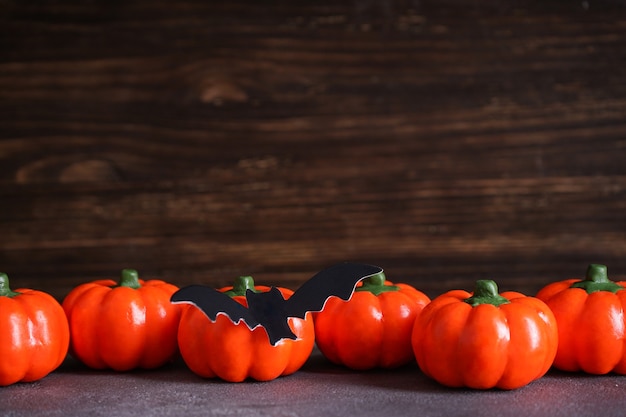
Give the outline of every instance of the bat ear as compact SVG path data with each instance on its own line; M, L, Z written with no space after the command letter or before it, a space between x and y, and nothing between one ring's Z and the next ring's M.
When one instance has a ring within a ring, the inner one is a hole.
M248 309L256 315L265 315L270 314L274 315L285 310L284 303L285 299L279 289L275 287L271 287L269 291L263 292L256 292L249 289L246 292L246 299L248 303Z

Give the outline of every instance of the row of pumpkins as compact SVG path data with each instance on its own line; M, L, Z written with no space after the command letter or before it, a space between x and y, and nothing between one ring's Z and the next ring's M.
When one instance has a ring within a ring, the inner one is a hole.
M399 367L416 361L423 373L446 386L455 387L516 389L541 377L552 367L566 371L600 374L611 373L626 374L626 283L608 280L606 265L591 264L584 279L569 279L548 284L533 297L516 292L499 292L495 282L488 280L477 281L474 291L453 290L432 299L410 285L387 281L382 271L360 281L348 301L330 296L320 312L307 313L304 318L290 317L287 324L295 336L271 344L264 326L253 328L224 314L209 318L197 305L170 302L179 288L161 280L140 280L135 270L123 270L121 281L99 280L77 286L59 303L48 293L30 289L10 290L7 274L0 274L0 386L39 380L55 370L69 354L90 368L126 371L137 368L154 369L164 365L180 354L190 370L202 377L238 382L250 379L266 381L297 372L308 359L315 344L329 361L356 370ZM256 286L250 277L242 277L231 287L220 289L242 305L246 305L245 291L268 292L270 287ZM289 289L277 288L286 300L294 293Z

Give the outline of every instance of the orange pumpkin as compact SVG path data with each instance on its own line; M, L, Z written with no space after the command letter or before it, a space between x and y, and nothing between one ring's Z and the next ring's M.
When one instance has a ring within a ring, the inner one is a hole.
M146 281L139 279L136 270L124 269L119 284L112 280L98 280L77 286L64 299L63 304L69 323L71 335L70 354L89 367L96 369L110 368L117 371L126 371L136 368L153 369L163 365L172 359L177 353L177 333L181 307L170 303L170 297L179 288L161 280L150 280Z
M202 377L209 378L217 377L230 382L240 382L249 378L260 381L266 381L294 373L299 370L309 357L314 345L315 337L312 317L308 312L305 319L290 317L288 321L289 327L296 336L297 340L283 339L272 345L264 328L260 326L251 331L243 321L234 324L226 315L218 314L214 323L199 308L192 307L185 309L181 318L178 334L179 348L183 359L191 371ZM252 277L240 277L234 287L226 287L219 290L229 295L236 301L247 307L245 293L248 289L258 292L267 292L271 288L266 286L255 286ZM278 288L285 300L292 295L294 291L284 288Z
M19 289L12 291L9 286L9 281L6 274L0 274L0 386L6 386L20 381L29 382L41 379L57 368L67 356L70 335L66 317L60 304L50 295L44 292L30 289Z
M346 302L336 297L331 297L320 313L315 314L315 325L316 343L323 355L332 362L357 370L363 370L375 368L395 368L414 361L411 340L412 329L416 318L430 299L424 294L408 284L395 284L386 280L383 272L365 279L356 289L350 300Z
M417 319L413 330L412 343L417 362L423 372L444 385L452 387L464 386L479 389L499 388L504 389L519 388L544 375L551 366L557 350L558 336L556 320L547 305L538 299L514 292L499 293L495 282L488 280L478 280L474 294L461 290L450 291L436 298L425 308Z
M551 283L540 290L537 294L552 310L557 320L559 333L559 345L553 367L566 371L582 371L593 374L605 374L611 372L626 374L626 282L614 282L608 279L606 265L590 264L585 279L569 279Z

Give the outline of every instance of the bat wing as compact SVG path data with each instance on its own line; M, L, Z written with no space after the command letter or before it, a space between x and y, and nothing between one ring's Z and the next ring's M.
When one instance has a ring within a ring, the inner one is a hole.
M383 272L382 268L372 265L346 262L332 266L319 272L300 287L294 293L286 302L287 313L289 317L295 317L304 318L307 312L317 312L322 310L327 300L332 296L338 297L346 301L350 299L358 282L368 277Z
M219 314L225 315L235 324L244 321L248 327L252 330L260 324L249 311L248 309L234 300L229 296L208 286L196 285L192 285L183 288L174 293L171 298L171 303L186 303L195 305L198 308L214 323Z

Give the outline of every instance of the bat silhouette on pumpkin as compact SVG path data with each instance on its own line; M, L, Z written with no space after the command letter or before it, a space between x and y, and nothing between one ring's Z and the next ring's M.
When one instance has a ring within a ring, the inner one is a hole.
M276 345L282 339L298 339L288 325L288 317L295 317L304 319L307 312L316 312L322 310L327 300L332 296L338 297L345 301L350 299L359 281L383 271L380 267L364 264L347 262L332 266L319 272L307 281L299 288L288 299L284 299L280 291L275 286L266 292L255 292L249 289L246 292L247 308L226 294L207 286L197 285L192 285L182 288L172 295L171 299L172 303L187 303L195 305L214 323L218 315L226 315L235 325L242 321L252 330L260 326L264 328L272 345Z

